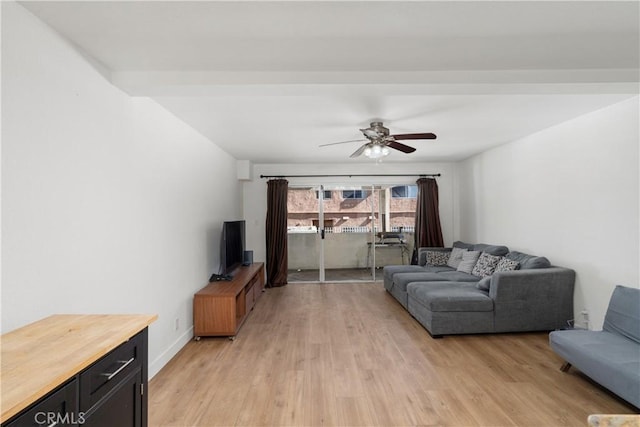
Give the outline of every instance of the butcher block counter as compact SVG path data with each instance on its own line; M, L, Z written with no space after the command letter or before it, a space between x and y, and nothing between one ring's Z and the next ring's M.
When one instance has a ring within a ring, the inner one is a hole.
M147 379L147 327L157 319L157 315L54 315L2 335L0 339L1 351L0 383L1 387L1 413L0 422L3 424L64 384L74 387L75 402L67 403L65 408L71 408L84 418L101 412L99 407L108 400L106 396L86 394L82 388L84 374L91 383L91 388L96 389L94 378L100 375L105 376L105 384L122 371L123 378L104 387L106 395L112 396L116 394L113 390L127 375L141 383L140 390L144 397L144 414L139 416L146 425L146 394L143 389ZM92 364L101 369L101 373L92 373ZM135 335L136 345L128 343ZM113 352L113 361L106 356ZM105 359L103 366L97 362Z

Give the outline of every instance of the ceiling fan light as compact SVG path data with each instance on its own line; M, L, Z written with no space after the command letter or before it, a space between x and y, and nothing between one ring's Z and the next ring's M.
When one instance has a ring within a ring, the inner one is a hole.
M381 158L389 154L390 152L389 148L375 143L371 143L365 148L364 153L368 158L377 159Z

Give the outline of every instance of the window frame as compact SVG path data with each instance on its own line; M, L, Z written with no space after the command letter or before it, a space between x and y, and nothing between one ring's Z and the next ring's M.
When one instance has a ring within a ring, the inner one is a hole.
M342 198L345 200L363 200L367 198L368 196L365 190L360 189L356 189L354 190L342 190ZM350 192L354 195L351 197L345 195L346 192Z
M391 187L391 198L409 199L413 199L417 198L418 188L417 190L417 185L397 185L399 186L395 186ZM405 195L398 195L394 194L394 189L396 189L397 188L404 188ZM415 189L415 195L412 195L412 189Z
M331 200L332 198L332 190L323 190L323 200ZM317 199L319 199L319 194L320 190L315 190L316 198ZM328 193L328 198L327 196Z

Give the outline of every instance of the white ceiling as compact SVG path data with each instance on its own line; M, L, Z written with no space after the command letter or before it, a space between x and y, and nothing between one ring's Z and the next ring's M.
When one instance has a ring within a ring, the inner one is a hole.
M20 3L78 47L116 85L134 96L149 96L237 158L259 163L304 162L368 162L368 158L348 159L360 145L356 142L319 148L320 144L362 138L359 129L380 118L393 133L435 132L439 138L434 141L407 141L418 150L410 155L395 151L383 161L455 161L638 94L640 38L639 1L295 1L102 1L24 1Z

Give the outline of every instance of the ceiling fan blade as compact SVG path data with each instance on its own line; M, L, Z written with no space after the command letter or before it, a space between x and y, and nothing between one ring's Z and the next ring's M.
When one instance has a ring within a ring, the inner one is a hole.
M405 153L411 153L415 151L416 151L416 149L412 147L406 145L395 141L387 142L387 146L394 149L401 151Z
M351 154L350 158L354 158L360 156L364 151L368 144L369 143L365 144L364 144L359 148L352 154Z
M365 140L361 138L362 139L344 141L332 143L322 144L318 146L321 147L335 145L347 143L356 142L367 141Z
M426 139L424 140L432 139L436 139L436 135L432 133L413 133L409 134L404 134L392 135L393 138L397 140L419 140Z

